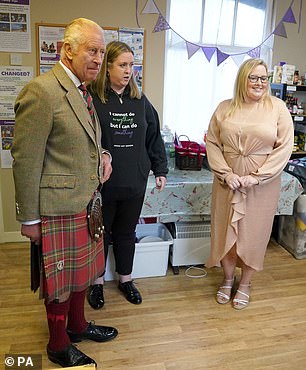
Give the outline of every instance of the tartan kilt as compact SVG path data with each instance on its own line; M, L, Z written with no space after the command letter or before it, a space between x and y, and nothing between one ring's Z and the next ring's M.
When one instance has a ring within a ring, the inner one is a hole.
M87 212L85 210L78 214L67 216L42 216L42 256L43 260L41 272L40 298L47 298L50 302L65 293L76 291L82 291L86 289L93 283L95 279L103 274L105 266L105 262L103 246L103 236L97 242L91 239L88 229L87 218Z

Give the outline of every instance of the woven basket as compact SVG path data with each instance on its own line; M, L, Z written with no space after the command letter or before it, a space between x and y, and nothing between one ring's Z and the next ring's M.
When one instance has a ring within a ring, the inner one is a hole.
M175 151L176 167L182 170L201 170L203 161L203 156L205 156L205 148L196 142L190 141L188 137L184 135L180 135L178 142L175 146ZM179 139L183 136L189 140L182 141Z

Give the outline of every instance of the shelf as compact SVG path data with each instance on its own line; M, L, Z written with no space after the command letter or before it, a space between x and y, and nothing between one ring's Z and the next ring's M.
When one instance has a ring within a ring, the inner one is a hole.
M292 152L291 157L289 158L293 159L291 158L296 158L305 157L306 155L306 151L295 151L297 152Z
M276 96L280 98L285 101L288 94L299 92L306 92L306 85L292 85L282 84L270 83L270 87L272 95Z
M283 84L271 83L270 85L272 89L281 89L285 88L286 91L288 92L288 91L292 92L299 91L306 92L306 85L291 85Z
M302 91L306 92L306 85L286 85L287 87L287 92L294 92L299 91L304 92Z
M306 114L302 115L290 112L294 127L295 143L294 147L302 148L305 146L306 124ZM306 85L295 85L279 84L271 83L270 86L272 95L276 96L280 98L285 102L289 93L293 93L292 96L296 92L306 92ZM298 158L306 156L306 151L299 150L292 153L290 158Z

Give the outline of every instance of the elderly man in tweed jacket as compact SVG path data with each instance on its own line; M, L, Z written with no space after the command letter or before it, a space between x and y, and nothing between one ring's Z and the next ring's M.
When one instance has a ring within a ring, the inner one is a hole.
M91 238L88 230L86 208L94 192L101 183L106 182L112 171L109 154L100 147L101 139L100 126L97 116L91 118L79 86L96 78L104 56L105 45L102 27L94 22L82 17L73 21L66 27L60 61L48 72L30 81L20 93L15 102L16 124L12 151L13 159L13 173L15 182L17 219L22 223L21 233L30 239L32 243L42 244L42 262L40 292L40 297L45 299L45 303L50 337L47 347L47 353L50 360L65 367L97 363L74 346L71 342L79 342L86 339L101 342L113 339L118 333L115 328L95 325L86 321L84 315L84 302L87 287L104 271L104 258L102 238L96 241Z

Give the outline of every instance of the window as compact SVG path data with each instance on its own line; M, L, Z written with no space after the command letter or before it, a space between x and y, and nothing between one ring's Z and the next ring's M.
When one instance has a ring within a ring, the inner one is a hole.
M219 103L223 100L232 97L235 78L240 64L249 57L246 52L261 44L272 31L272 0L168 0L167 6L168 22L172 28L167 33L165 67L164 111L163 124L168 126L179 135L188 135L191 140L203 139L203 135L208 126L211 115ZM219 50L232 56L217 66L217 58L215 53L209 62L200 48L188 61L186 41L203 46L217 46ZM264 43L261 47L261 58L271 65L271 48ZM270 45L273 41L272 36L267 41Z

